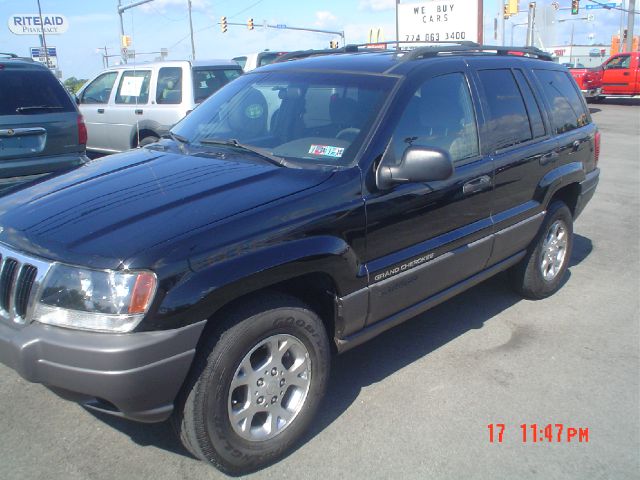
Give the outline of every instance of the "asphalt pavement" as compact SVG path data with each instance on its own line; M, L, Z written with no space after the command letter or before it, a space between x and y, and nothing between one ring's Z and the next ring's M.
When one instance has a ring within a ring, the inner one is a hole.
M640 101L620 99L590 106L594 120L602 130L601 181L595 196L575 225L575 242L567 282L555 296L541 301L525 301L512 292L503 274L335 359L331 384L321 413L301 446L279 463L249 477L257 479L280 478L377 478L484 479L494 478L597 479L640 479L640 252ZM92 413L58 397L41 385L29 384L12 371L0 365L0 479L217 479L226 477L209 466L190 457L174 437L168 424L144 425ZM553 442L531 440L531 423L541 428L553 423ZM568 441L569 428L583 428L582 443L577 434ZM498 440L499 424L505 424L501 444ZM564 425L559 443L555 423ZM494 443L490 443L489 425L494 424ZM526 424L527 442L523 442L521 424Z

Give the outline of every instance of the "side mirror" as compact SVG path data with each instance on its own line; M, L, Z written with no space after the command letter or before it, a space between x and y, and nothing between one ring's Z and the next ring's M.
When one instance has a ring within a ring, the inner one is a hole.
M398 183L421 182L444 180L448 178L452 175L454 170L453 163L448 152L438 148L432 148L413 146L409 146L404 153L400 165L394 166L389 166L381 165L378 169L376 176L376 183L379 189L387 189Z

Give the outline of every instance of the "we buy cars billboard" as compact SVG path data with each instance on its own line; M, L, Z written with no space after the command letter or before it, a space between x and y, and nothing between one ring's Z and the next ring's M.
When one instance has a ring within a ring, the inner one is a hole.
M424 41L437 42L471 41L482 43L482 0L428 0L417 3L399 3L398 8L398 23L399 41L420 42Z

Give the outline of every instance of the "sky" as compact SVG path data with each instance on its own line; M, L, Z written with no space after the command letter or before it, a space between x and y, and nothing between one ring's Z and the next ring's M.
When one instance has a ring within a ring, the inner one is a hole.
M289 30L262 29L263 23L340 31L344 31L347 43L367 42L370 28L381 29L384 39L391 40L395 37L395 0L192 0L196 59L228 58L265 49L287 51L311 48L327 48L330 40L339 40L338 36ZM69 27L64 34L47 36L47 45L56 47L63 77L92 78L104 68L102 54L106 45L109 54L117 54L119 49L119 18L117 14L118 0L41 0L43 14L62 14L67 18ZM131 36L135 52L156 52L163 48L169 49L169 59L187 59L191 57L187 4L188 0L156 0L128 10L123 15L125 33ZM620 12L583 9L590 0L582 0L581 18L592 12L595 17L593 22L582 21L558 23L555 29L548 28L552 19L571 18L568 11L554 13L550 5L552 0L538 0L539 39L545 46L569 44L571 23L575 26L575 44L610 43L611 35L617 33L620 23ZM38 35L15 35L7 28L10 15L37 13L37 0L0 0L0 50L29 57L29 48L39 46ZM494 43L494 18L499 17L500 0L484 0L484 27L485 43ZM513 27L514 45L523 45L526 28L510 25L526 22L527 13L521 13L506 22L505 33L508 44ZM222 33L218 24L221 16L226 16L229 22L244 22L253 17L256 28L252 31L243 26L230 26L227 33ZM570 0L557 0L561 7L570 7ZM636 16L636 32L640 32L640 18ZM140 60L153 60L155 55L141 56ZM520 9L526 8L528 1L520 0ZM135 0L122 0L124 6ZM457 3L477 0L454 0Z

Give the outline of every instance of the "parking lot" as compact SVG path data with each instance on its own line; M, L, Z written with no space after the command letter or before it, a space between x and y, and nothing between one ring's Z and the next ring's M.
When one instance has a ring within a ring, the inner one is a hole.
M553 478L564 479L637 478L640 471L640 341L639 332L640 254L640 100L618 99L590 106L594 120L602 130L601 181L595 196L575 225L575 242L568 281L556 295L543 301L527 301L512 293L503 275L490 280L334 360L331 384L323 408L302 445L283 461L251 476L255 478ZM12 371L0 365L0 404L3 410L0 425L0 475L5 479L224 478L217 470L190 457L174 437L169 424L143 425L92 413L59 398L42 386L27 383ZM560 441L523 441L521 424L532 425L562 424L564 428L588 428L588 442L563 434ZM488 424L505 424L503 442L490 443Z

